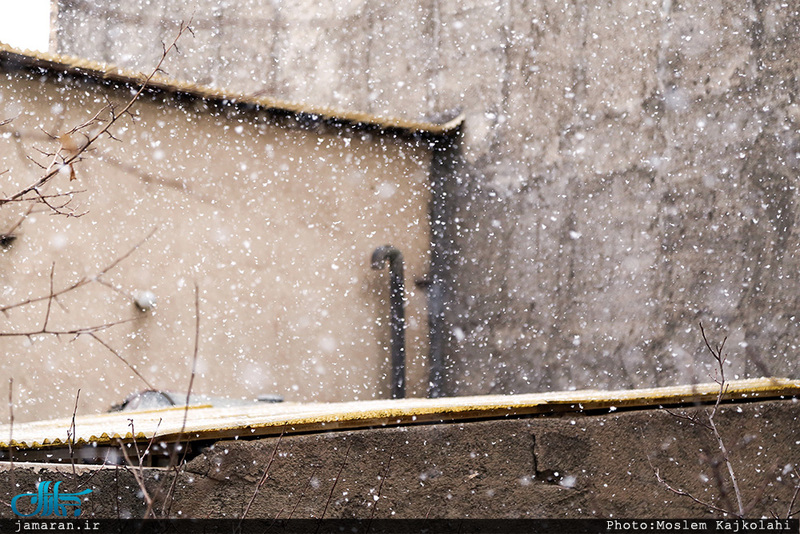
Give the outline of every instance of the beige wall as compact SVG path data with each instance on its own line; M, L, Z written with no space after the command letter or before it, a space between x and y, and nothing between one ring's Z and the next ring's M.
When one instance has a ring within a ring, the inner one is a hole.
M52 308L49 328L66 329L121 320L131 321L97 334L135 367L157 388L185 392L189 380L194 334L194 282L201 291L201 336L195 393L251 397L264 393L282 394L289 400L329 401L388 397L388 272L371 270L369 260L374 247L392 242L407 258L409 395L426 394L427 323L425 295L413 282L426 276L429 261L428 184L430 153L424 145L392 136L322 126L320 132L273 121L264 112L236 112L229 108L207 109L202 101L162 102L145 98L136 105L136 120L124 119L116 133L121 142L106 140L76 168L78 180L57 177L47 193L80 190L70 207L84 216L68 218L37 209L18 230L19 239L0 258L4 305L48 293L50 265L55 264L55 290L95 275L155 229L155 234L103 278L117 289L94 283L63 296ZM20 420L71 414L80 387L80 413L103 410L144 385L123 363L90 337L56 337L0 338L1 375L14 378L15 415ZM35 180L42 172L23 156L47 160L33 149L54 149L42 131L59 132L88 118L109 95L115 103L130 95L127 89L101 89L93 82L57 82L17 73L0 75L0 118L16 117L0 139L0 167L11 171L2 176L4 194ZM0 332L41 330L47 305L43 302L0 315ZM159 301L153 313L141 313L129 296L140 289L152 289ZM0 230L10 227L24 209L23 205L0 208Z

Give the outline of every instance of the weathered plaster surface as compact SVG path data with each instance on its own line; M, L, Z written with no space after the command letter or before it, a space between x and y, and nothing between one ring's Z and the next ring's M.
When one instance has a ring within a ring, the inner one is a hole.
M370 260L375 248L390 243L405 252L408 395L422 397L427 392L427 298L412 281L425 278L429 269L428 177L432 153L425 142L328 124L302 124L295 118L280 119L263 110L213 105L205 101L166 96L137 101L134 120L121 119L114 131L118 141L100 140L89 152L92 156L75 166L75 181L63 175L54 180L46 194L73 192L68 208L78 217L53 217L20 202L6 205L0 215L0 234L20 221L13 246L1 251L2 307L34 299L30 304L3 310L0 331L17 335L0 339L0 364L4 395L13 397L16 422L102 412L143 388L185 392L190 382L195 331L194 285L198 285L201 330L192 393L254 400L261 394L277 394L290 401L339 401L390 397L389 272L373 270ZM128 87L104 87L99 81L11 70L0 73L0 117L15 118L0 131L0 164L5 191L20 191L43 175L30 157L59 149L58 142L41 133L63 131L65 124L80 124L109 101L120 108L130 92ZM151 311L141 312L132 301L142 289L154 292L157 302ZM54 293L78 284L78 289L60 294L55 307L47 297L49 273ZM78 329L121 323L89 335L75 335ZM42 337L43 323L49 332L74 332ZM5 410L0 420L10 421L10 410Z
M447 196L452 251L450 266L448 372L446 391L452 394L529 391L575 387L623 387L687 382L707 374L697 324L702 319L718 339L728 333L733 375L798 375L798 234L796 230L796 184L800 159L800 104L796 103L800 13L795 5L739 1L709 7L677 2L537 2L418 0L391 6L372 0L325 2L200 1L194 13L196 35L166 69L175 76L293 100L413 118L430 117L460 108L466 114L461 165ZM79 0L62 0L58 50L146 69L153 64L177 19L188 19L193 9L178 3L132 3L110 10Z

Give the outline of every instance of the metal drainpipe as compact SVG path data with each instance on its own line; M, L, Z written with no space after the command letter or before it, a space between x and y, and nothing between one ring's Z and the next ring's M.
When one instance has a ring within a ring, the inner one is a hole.
M462 170L461 139L462 132L460 127L455 131L432 140L431 183L432 197L429 208L431 227L431 262L427 288L430 332L429 379L428 397L435 398L445 396L446 359L445 355L449 328L446 322L445 312L452 293L449 269L455 258L454 242L455 230L450 223L454 218L453 201L448 199L454 198L456 178Z
M376 270L382 269L385 261L389 261L390 278L391 336L391 376L392 398L405 398L405 329L404 306L404 278L402 253L390 245L383 245L374 251L372 257L372 268Z

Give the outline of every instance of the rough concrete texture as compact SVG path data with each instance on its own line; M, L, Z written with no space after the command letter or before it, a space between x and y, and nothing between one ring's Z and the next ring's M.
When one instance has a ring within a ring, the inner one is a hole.
M655 478L656 469L666 482L724 510L737 509L715 439L704 427L692 424L682 416L697 415L707 422L702 409L694 408L676 411L648 410L599 415L578 415L414 426L279 437L249 441L221 441L205 449L188 463L175 488L169 511L172 517L214 518L239 517L253 499L247 518L294 517L396 518L653 517L719 517L721 513L671 492ZM793 493L800 483L796 467L800 461L800 402L788 401L724 405L714 420L731 454L732 464L745 504L755 503L746 516L786 515ZM142 517L146 507L130 469L106 467L97 471L80 467L74 477L70 467L35 469L19 463L14 468L14 487L10 489L8 465L0 474L0 501L7 503L17 493L30 492L38 480L64 480L64 488L94 488L83 510L94 518ZM162 470L144 469L150 495L169 489L173 476ZM726 497L715 480L717 473L725 480ZM7 506L0 506L0 518L11 515Z
M702 319L717 340L729 334L731 376L772 375L800 376L797 357L799 272L796 194L800 151L800 103L796 102L800 64L800 11L795 4L736 1L711 6L672 1L603 2L415 0L391 5L378 0L340 2L266 1L136 2L107 8L82 0L60 0L58 51L143 68L153 65L176 21L194 15L195 39L183 43L183 56L171 58L168 72L180 77L301 102L414 118L430 118L459 109L465 113L461 163L446 198L449 221L448 363L447 394L520 392L577 387L619 387L672 384L706 377L706 360L696 323Z

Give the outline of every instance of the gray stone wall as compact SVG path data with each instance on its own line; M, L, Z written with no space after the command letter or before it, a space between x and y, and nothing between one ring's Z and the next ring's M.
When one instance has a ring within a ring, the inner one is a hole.
M702 320L714 341L729 335L730 377L773 374L799 377L798 342L797 173L800 162L800 104L796 103L800 68L800 12L797 4L734 1L711 6L669 1L605 2L410 0L395 5L373 0L322 2L263 0L176 2L141 1L110 7L83 0L60 0L57 51L148 70L179 20L194 17L195 38L183 42L182 55L171 58L166 71L184 79L305 103L428 120L460 109L466 114L458 171L449 184L447 203L450 245L446 392L453 394L533 391L554 388L662 385L706 379L710 368L697 325Z

